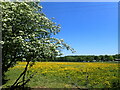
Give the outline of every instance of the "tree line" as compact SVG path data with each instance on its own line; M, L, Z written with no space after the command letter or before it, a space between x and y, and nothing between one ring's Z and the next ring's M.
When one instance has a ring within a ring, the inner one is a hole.
M79 55L71 56L73 55L69 56L57 57L53 59L47 58L49 59L37 60L40 61L52 61L65 62L98 62L103 61L101 62L106 61L118 61L116 60L120 59L120 54L117 54L113 55L98 55L100 56L94 55Z

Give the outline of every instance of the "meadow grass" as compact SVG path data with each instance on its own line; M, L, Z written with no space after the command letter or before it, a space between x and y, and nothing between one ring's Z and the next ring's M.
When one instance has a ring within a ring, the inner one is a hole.
M98 62L62 62L35 62L35 64L31 67L28 68L28 70L26 78L30 76L30 74L34 74L36 72L35 76L32 78L30 82L28 82L26 86L28 86L34 88L70 88L77 88L75 87L84 88L116 88L119 86L119 82L120 80L118 76L119 64L117 63L112 63L104 62L106 63ZM2 86L4 87L12 85L25 67L26 63L27 62L17 62L19 63L15 66L9 69L9 70L6 74L8 80L9 78L9 81L4 85Z

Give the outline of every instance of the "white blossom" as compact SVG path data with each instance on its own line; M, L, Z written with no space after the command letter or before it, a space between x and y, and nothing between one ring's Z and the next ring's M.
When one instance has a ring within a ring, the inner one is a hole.
M0 44L4 44L4 41L0 41Z

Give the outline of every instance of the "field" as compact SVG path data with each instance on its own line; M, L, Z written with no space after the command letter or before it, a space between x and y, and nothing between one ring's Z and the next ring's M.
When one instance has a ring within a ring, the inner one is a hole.
M37 62L31 67L29 67L26 78L29 77L30 74L32 74L36 73L34 77L32 78L30 82L28 82L27 86L35 88L117 88L119 84L120 79L118 77L118 71L119 67L118 63L113 63L91 62L93 63L87 62L89 63L85 62ZM2 86L4 87L8 86L14 83L17 78L21 72L24 68L26 64L26 62L18 62L18 64L14 67L9 69L9 71L5 74L9 77L6 78L10 80L4 85Z

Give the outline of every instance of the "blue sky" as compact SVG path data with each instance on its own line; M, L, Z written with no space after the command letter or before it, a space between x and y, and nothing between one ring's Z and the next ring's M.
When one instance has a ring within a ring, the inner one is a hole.
M76 53L72 54L70 51L64 50L63 51L64 54L67 55L98 55L113 54L117 54L118 52L118 6L117 8L118 3L116 2L75 2L42 2L41 4L43 7L43 11L49 19L50 18L54 17L55 18L54 22L61 25L61 32L56 36L55 37L59 38L63 38L65 41L67 43L76 50Z
M41 0L39 1L46 2L119 2L119 0Z

